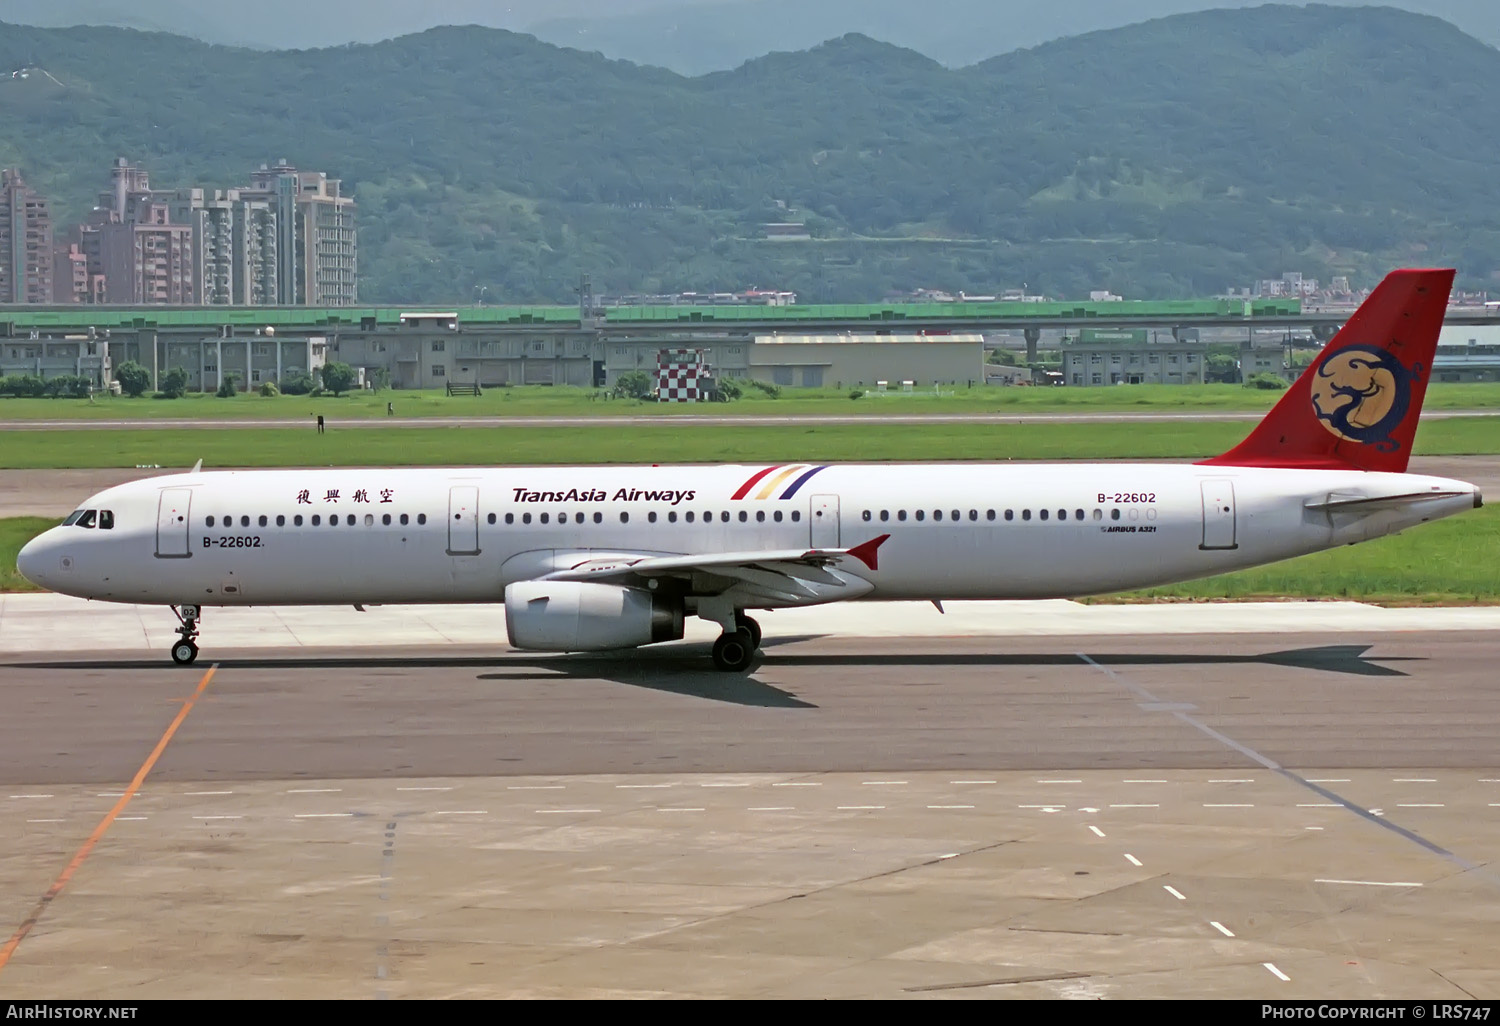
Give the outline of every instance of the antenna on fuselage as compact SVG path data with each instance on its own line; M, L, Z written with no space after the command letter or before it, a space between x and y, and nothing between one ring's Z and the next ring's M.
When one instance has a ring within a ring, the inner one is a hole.
M199 472L202 466L203 460L200 458L193 466L190 472L195 474Z

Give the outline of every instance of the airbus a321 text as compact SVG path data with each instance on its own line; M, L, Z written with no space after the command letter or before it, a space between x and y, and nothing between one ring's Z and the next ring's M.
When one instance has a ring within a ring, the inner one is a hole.
M831 465L286 470L172 474L106 489L21 550L17 567L27 579L56 592L103 601L170 605L181 623L172 659L191 664L205 606L503 602L509 643L520 649L565 652L630 648L682 638L685 617L698 616L722 626L712 657L721 670L745 670L756 656L761 630L747 612L843 601L1007 599L1084 596L1196 578L1375 538L1481 505L1479 489L1460 481L1405 473L1453 276L1452 270L1400 270L1388 276L1246 439L1227 454L1198 463Z

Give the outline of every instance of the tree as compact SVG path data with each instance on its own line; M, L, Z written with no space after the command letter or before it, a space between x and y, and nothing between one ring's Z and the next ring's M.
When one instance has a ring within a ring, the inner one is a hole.
M350 390L354 384L356 376L354 368L349 364L335 361L327 363L322 369L323 386L326 391L330 392L336 397L342 392Z
M1267 390L1286 390L1287 382L1277 375L1270 373L1257 373L1245 380L1244 387Z
M173 399L181 398L186 392L188 377L187 371L180 367L174 367L167 371L162 380L162 387L159 395L164 398Z
M223 374L220 385L216 393L219 398L229 398L234 397L237 393L236 385L238 380L243 376L236 372L230 371Z
M1232 382L1237 380L1239 373L1238 360L1233 354L1211 352L1206 356L1205 376L1207 380L1215 382Z
M377 393L382 390L390 387L390 373L388 368L384 367L376 367L370 374L369 379L373 391Z
M287 372L279 383L280 390L286 395L305 395L311 393L315 385L314 379L307 371L298 369Z
M145 393L151 386L151 379L150 372L140 364L134 361L126 361L117 368L116 377L120 384L123 392L130 397L138 397Z
M651 376L643 371L632 371L619 375L613 392L620 397L639 399L649 398L653 388L653 382Z

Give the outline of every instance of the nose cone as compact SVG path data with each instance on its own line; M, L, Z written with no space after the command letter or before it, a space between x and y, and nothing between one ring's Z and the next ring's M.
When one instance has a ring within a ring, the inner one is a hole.
M48 586L44 569L46 564L49 545L46 536L49 532L45 532L23 545L17 556L17 569L22 576L32 583L42 587Z

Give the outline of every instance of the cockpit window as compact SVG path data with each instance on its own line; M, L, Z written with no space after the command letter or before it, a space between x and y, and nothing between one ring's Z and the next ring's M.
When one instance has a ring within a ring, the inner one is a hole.
M99 513L99 520L98 525L100 530L111 530L114 525L114 515L112 511L108 510L101 510Z
M86 510L78 520L76 526L87 528L94 528L96 524L97 510Z
M67 517L61 526L74 526L84 515L86 510L76 510Z

